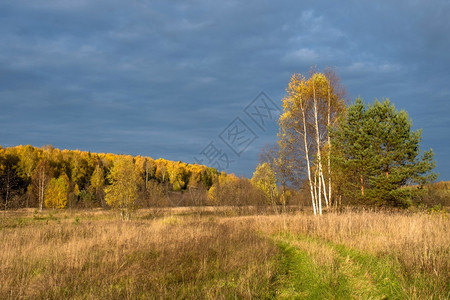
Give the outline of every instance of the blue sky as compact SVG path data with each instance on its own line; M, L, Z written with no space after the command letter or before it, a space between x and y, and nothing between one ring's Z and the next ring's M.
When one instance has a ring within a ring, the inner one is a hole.
M0 8L0 146L27 144L38 146L49 144L59 148L144 155L191 162L208 152L211 142L219 152L229 157L229 171L250 177L257 163L259 150L266 144L275 142L277 129L275 115L260 128L245 112L245 108L263 91L276 105L280 104L291 75L295 72L306 73L313 64L322 69L327 66L335 67L350 100L360 95L367 102L388 97L398 108L408 111L415 129L423 129L422 150L434 149L441 180L450 180L450 70L450 5L448 1L170 1L110 1L78 0L47 1L1 0ZM255 134L236 154L226 144L221 133L233 127L236 117Z

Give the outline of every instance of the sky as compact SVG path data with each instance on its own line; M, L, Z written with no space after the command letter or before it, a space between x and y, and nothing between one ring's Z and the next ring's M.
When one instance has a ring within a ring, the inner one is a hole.
M196 161L244 176L251 176L258 162L258 155L264 145L277 142L277 117L286 87L293 73L307 73L312 65L322 70L328 66L335 68L350 100L360 96L367 102L389 97L397 108L406 110L413 122L413 129L422 129L421 150L434 149L439 180L450 180L450 1L319 1L165 1L27 0L1 0L0 8L0 145L4 147L29 144L39 147L50 144L57 148L142 155L192 163Z

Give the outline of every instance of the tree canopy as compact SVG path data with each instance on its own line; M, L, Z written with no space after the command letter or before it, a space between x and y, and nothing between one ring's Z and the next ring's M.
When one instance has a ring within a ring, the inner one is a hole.
M51 146L35 147L29 145L0 148L0 208L35 207L44 208L46 189L52 178L57 179L64 173L68 179L68 197L67 206L74 207L93 207L97 206L108 207L105 201L104 188L111 184L110 173L115 160L126 156L109 153L92 153L87 151L73 150L61 150ZM139 191L146 191L146 184L153 181L160 185L164 186L166 191L184 191L193 188L209 189L218 176L218 172L213 168L202 165L171 161L160 158L156 160L149 157L137 156L132 158L133 164L137 171L140 180ZM139 197L147 197L142 192Z
M139 174L133 162L132 157L120 157L116 159L108 177L111 183L106 189L106 197L105 199L107 204L116 209L120 210L122 218L126 220L130 220L132 212L136 209L136 202L138 195Z
M339 83L339 79L332 70L327 70L323 73L312 70L307 78L301 74L293 74L286 90L287 94L283 99L283 111L279 119L279 147L277 163L281 165L282 172L277 171L278 175L288 176L291 183L299 185L305 178L308 183L314 214L322 214L322 202L328 206L332 199L331 166L329 156L324 155L330 148L329 128L333 126L338 116L345 108L343 98L344 90Z
M277 189L275 175L272 169L268 163L262 163L256 167L255 171L251 180L252 184L258 188L263 191L264 195L272 202L276 198L278 194Z
M333 149L332 156L335 170L336 184L343 195L351 199L365 199L380 205L407 206L409 202L408 190L403 188L406 184L424 184L433 180L438 176L430 171L435 167L432 150L421 153L419 146L421 139L421 130L412 131L412 122L406 112L396 110L394 105L387 99L380 102L376 101L372 104L366 105L361 98L357 98L355 103L349 106L345 115L339 120L338 125L331 133Z
M48 208L57 209L55 208L61 209L65 208L67 204L68 198L69 186L68 177L64 174L57 178L52 178L49 182L46 188L44 197L45 205Z

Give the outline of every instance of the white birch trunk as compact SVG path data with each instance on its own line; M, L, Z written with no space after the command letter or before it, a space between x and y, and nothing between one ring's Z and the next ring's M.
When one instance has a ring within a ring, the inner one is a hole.
M318 205L319 207L317 200L318 199L317 192L317 171L316 169L314 176L314 204L316 208L316 212L315 214L319 213L318 212Z
M319 177L317 168L316 168L314 176L314 188L316 204L317 212L318 214L322 214L322 208L321 201L319 201L319 196L320 188L321 182L320 184L320 179Z
M326 188L326 186L323 174L322 172L320 179L320 181L323 187L323 193L326 206L328 209L329 204Z
M307 140L306 118L305 113L305 109L303 101L302 96L300 96L300 106L302 114L303 127L304 135L303 133L305 149L305 154L307 165L307 170L309 183L312 202L314 214L316 215L317 214L316 201L316 196L315 198L313 187L311 175L311 170L309 156L309 152Z
M317 102L315 86L315 81L313 76L313 91L314 111L315 124L316 136L317 149L318 169L319 182L318 189L318 196L319 210L319 214L322 214L321 205L321 195L322 191L321 190L320 177L322 177L323 176L321 159L320 142L319 130L318 121L318 115Z
M328 148L328 198L329 202L331 205L332 199L332 187L331 168L331 152L332 148L331 143L331 139L328 131L327 130ZM328 104L327 123L328 129L330 128L331 124L331 102L330 87L330 83L327 79L327 88Z

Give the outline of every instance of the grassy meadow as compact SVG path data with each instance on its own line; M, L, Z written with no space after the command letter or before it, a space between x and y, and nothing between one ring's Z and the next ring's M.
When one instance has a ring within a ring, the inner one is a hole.
M123 222L113 211L95 210L34 211L28 210L0 212L0 299L184 299L273 299L448 299L450 295L450 221L446 213L358 212L328 213L320 217L301 212L278 215L235 215L206 208L175 208L162 210L139 210L131 221Z

